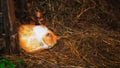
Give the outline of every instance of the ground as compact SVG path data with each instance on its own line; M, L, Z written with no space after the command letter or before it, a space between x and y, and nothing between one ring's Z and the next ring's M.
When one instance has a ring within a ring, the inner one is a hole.
M51 0L40 0L42 1L37 0L33 0L29 1L30 0L25 0L26 2L24 3L29 3L33 7L28 8L26 6L22 7L18 5L19 1L15 0L16 12L16 18L20 21L19 24L23 24L26 22L30 21L30 17L34 17L34 19L36 19L34 16L34 11L32 15L32 10L37 7L40 11L42 13L43 21L42 23L47 25L47 27L51 29L56 34L61 37L61 38L53 48L40 52L33 54L28 54L21 50L19 54L13 54L7 55L5 54L1 57L5 57L14 62L17 67L20 67L18 66L16 60L19 58L23 59L22 64L25 68L116 68L120 67L120 12L120 4L119 6L120 0L111 0L107 1L101 0L97 1L97 0Z

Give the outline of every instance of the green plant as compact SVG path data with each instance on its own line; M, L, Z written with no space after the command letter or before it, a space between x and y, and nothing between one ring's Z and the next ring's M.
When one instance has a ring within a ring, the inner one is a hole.
M23 61L23 59L22 58L18 58L17 63L19 64L17 66L20 68L24 68Z
M5 58L4 58L0 60L0 68L15 68L15 67L12 61L9 60Z

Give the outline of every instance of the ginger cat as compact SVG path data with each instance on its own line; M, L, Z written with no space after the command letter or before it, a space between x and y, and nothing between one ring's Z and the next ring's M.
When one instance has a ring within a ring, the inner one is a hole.
M18 31L19 43L20 47L27 52L30 52L28 53L34 52L40 50L48 49L54 46L56 43L58 39L58 36L57 36L50 30L45 26L43 25L33 25L29 24L31 25L22 25L20 26Z

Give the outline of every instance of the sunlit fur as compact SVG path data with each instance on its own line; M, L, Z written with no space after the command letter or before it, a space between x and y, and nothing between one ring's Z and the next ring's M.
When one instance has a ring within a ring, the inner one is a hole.
M35 52L35 51L47 49L52 47L56 44L57 38L57 37L52 31L48 30L49 29L45 26L41 25L21 25L19 28L18 32L19 40L19 44L21 48L27 52ZM48 33L50 33L50 36L45 35Z

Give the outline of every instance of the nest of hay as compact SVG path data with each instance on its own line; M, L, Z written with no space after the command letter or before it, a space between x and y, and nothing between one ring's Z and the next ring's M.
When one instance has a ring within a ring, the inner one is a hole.
M111 0L107 1L103 1L99 0L100 1L94 0L39 0L34 0L28 1L30 0L25 0L24 3L30 3L31 7L30 10L31 12L29 13L28 9L26 9L25 5L21 7L19 1L15 0L16 15L17 19L21 22L20 24L23 22L27 22L30 20L30 16L34 16L34 12L31 11L36 7L41 11L43 15L42 14L43 20L44 18L43 24L47 24L48 27L59 36L61 36L61 38L56 45L52 48L33 55L27 54L23 52L18 56L13 55L9 56L5 56L15 61L15 56L16 58L20 57L23 59L25 68L52 68L50 67L57 68L61 67L70 68L86 68L90 67L94 68L109 67L119 67L120 65L120 28L119 30L120 24L120 4L119 6L120 1L118 0L115 1Z

